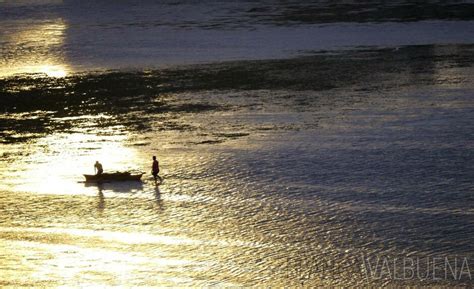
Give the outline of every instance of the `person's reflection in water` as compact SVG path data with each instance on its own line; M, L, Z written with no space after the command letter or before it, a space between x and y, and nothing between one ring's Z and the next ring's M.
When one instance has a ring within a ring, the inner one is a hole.
M160 186L155 186L155 192L154 190L155 199L157 206L159 210L163 210L164 208L163 204L163 200L161 198L161 193L159 187Z
M104 210L105 206L105 200L104 195L102 191L103 189L103 185L100 183L97 184L99 200L98 205L97 207L99 212L102 212Z

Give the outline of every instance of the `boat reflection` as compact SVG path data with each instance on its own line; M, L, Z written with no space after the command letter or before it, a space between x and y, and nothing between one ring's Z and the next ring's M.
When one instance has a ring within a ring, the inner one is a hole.
M85 182L84 185L86 187L97 187L98 191L99 194L103 194L103 191L110 191L116 193L134 193L138 192L143 191L143 183L141 182L133 181L127 182L129 181L125 181L121 182L101 182L97 183L93 182Z

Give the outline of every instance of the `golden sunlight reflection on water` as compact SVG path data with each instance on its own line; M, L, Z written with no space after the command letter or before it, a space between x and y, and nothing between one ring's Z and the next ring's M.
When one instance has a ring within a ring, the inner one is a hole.
M105 171L121 171L129 169L139 169L135 163L136 153L133 148L125 146L123 142L128 137L124 135L107 135L103 136L94 134L74 133L59 133L50 135L32 142L27 146L27 150L31 150L27 156L17 160L9 166L7 182L6 186L8 190L51 194L52 193L62 194L69 193L76 193L85 189L83 184L77 183L84 180L81 174L94 174L93 164L98 160L103 164Z
M205 149L199 153L173 148L163 149L161 143L135 146L138 137L119 125L110 130L99 128L92 129L95 118L90 116L90 122L86 126L89 131L51 134L19 145L22 150L29 151L20 158L9 156L6 170L0 170L3 181L0 188L4 193L0 195L0 210L5 212L4 217L0 222L0 258L4 261L0 268L15 268L23 272L7 271L0 279L0 283L14 286L49 287L73 286L79 282L82 287L93 286L150 286L198 286L202 284L217 284L223 286L237 286L243 282L233 275L242 275L240 264L228 263L230 257L240 252L264 247L260 243L237 235L230 237L220 237L220 230L214 229L215 224L208 225L206 221L214 219L205 216L218 212L211 208L220 204L199 193L203 189L210 190L220 182L227 186L227 181L216 179L211 183L205 179L195 179L195 175L201 175L212 165L216 156ZM127 187L120 184L87 185L77 181L83 181L82 173L93 173L93 165L96 160L102 161L105 171L123 170L133 168L148 172L143 183ZM149 174L152 153L158 155L166 182L159 187L154 187ZM225 227L229 231L234 225L228 221ZM17 144L9 147L13 151ZM15 211L14 216L9 213Z
M16 26L12 24L14 31L6 35L8 42L15 54L13 59L7 55L0 59L0 77L6 77L18 74L29 73L40 74L44 74L50 77L65 77L72 71L61 48L64 44L65 32L67 28L66 22L60 18L56 19L51 19L43 23L34 23L27 25L20 25Z
M178 268L189 268L203 265L192 261L168 256L159 250L155 250L152 256L134 252L125 251L88 240L88 246L84 247L80 245L66 244L14 241L9 244L0 245L0 249L4 252L12 252L10 246L15 245L15 256L6 256L7 261L13 260L22 255L24 265L19 275L16 271L3 275L3 280L12 284L23 285L40 286L44 283L51 285L63 285L55 280L81 280L81 287L107 285L111 286L124 284L135 285L145 284L152 285L159 285L185 284L191 282L185 278L179 278ZM137 281L137 277L141 277L145 281ZM65 286L70 287L74 281Z

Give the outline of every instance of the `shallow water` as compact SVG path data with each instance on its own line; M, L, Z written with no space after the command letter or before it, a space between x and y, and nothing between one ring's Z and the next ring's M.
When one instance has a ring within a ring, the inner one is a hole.
M470 9L470 1L433 2L415 7L404 1L378 6L345 4L250 1L238 6L229 1L215 6L177 1L158 7L152 0L130 8L125 0L112 12L107 1L89 5L96 7L87 15L90 7L73 1L0 2L2 21L8 29L0 32L6 74L0 80L0 198L0 286L68 287L251 286L471 286L474 263L473 155L474 135L473 69L472 22L463 12ZM368 272L367 261L383 257L427 261L448 258L450 265L459 259L454 277L439 269L437 279L429 263L408 279L395 277L405 269L398 266L379 278ZM181 42L190 35L209 35L205 43L225 42L229 33L250 33L249 41L271 31L294 40L277 45L278 40L269 35L262 46L239 41L236 51L233 42L219 54L207 47L193 55L195 46ZM86 184L81 174L92 173L94 161L101 160L106 171L125 170L145 171L143 182ZM157 41L149 36L162 28L176 32L153 53L147 54ZM164 183L156 187L150 173L152 154L159 157ZM131 45L105 50L93 37L87 42L91 30L109 44L128 39ZM192 65L161 68L163 51ZM409 17L404 9L418 8L431 12L417 18ZM406 34L406 27L425 27L418 38ZM341 24L340 8L357 24ZM303 41L318 30L325 37ZM137 69L117 70L130 65L129 60L137 61ZM204 64L200 62L239 59L239 61ZM355 37L337 38L328 30ZM36 55L33 65L21 55ZM364 16L368 8L379 11L370 17ZM158 10L162 12L160 22L152 16ZM377 32L370 37L360 38L366 31ZM446 14L433 14L442 5ZM176 43L188 49L173 51ZM50 42L41 43L46 30ZM466 259L469 273L460 264ZM145 69L144 63L150 63L154 69ZM41 74L11 74L28 71ZM31 23L26 25L24 12Z
M162 71L81 75L63 80L19 78L3 80L4 99L35 96L39 92L49 96L37 102L16 103L16 107L6 104L2 122L10 128L3 132L1 178L2 285L47 286L99 285L103 286L294 285L472 285L468 276L438 280L413 278L405 280L367 278L363 256L464 257L472 261L473 220L473 117L471 48L472 47L409 47L398 50L356 51L337 55L337 65L332 63L334 56L316 56L302 60L227 63ZM84 184L81 173L92 173L94 160L101 160L107 170L135 169L148 172L151 158L155 153L159 157L165 182L157 188L147 173L143 183L108 183L97 185ZM254 82L227 82L225 75L257 74L262 65L267 74ZM379 71L370 86L364 80L372 75L361 69L381 57L393 60L366 69ZM313 63L329 63L333 71L328 78L320 77ZM428 61L417 57L428 50L437 55ZM69 100L68 91L87 96ZM316 85L307 80L312 74L320 80ZM350 77L344 77L346 69L353 69ZM285 81L273 80L280 73Z

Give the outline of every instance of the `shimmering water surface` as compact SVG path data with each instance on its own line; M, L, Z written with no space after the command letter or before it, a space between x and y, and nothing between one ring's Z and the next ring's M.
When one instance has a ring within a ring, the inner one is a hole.
M0 85L0 156L0 285L33 287L248 286L368 286L395 285L420 286L473 286L472 279L466 273L460 278L367 278L364 257L466 258L474 275L474 161L474 82L472 30L470 1L428 2L420 7L401 0L392 5L307 3L267 1L228 2L217 4L171 1L143 1L137 6L121 0L112 12L107 1L84 5L74 1L1 1L0 8L2 63ZM106 171L135 170L146 172L142 182L84 184L82 174L92 173L95 160L101 160ZM164 183L156 187L149 172L152 154L159 157ZM404 37L388 40L382 34L405 35L404 27L428 27L420 38ZM341 41L334 35L361 35L368 31L378 32L364 39L355 37ZM197 48L190 35L209 45L219 43L223 46ZM224 40L248 33L248 42ZM320 40L303 40L319 32ZM238 61L201 64L205 62L239 59ZM277 44L277 35L282 35L284 44ZM253 41L266 34L260 45ZM162 11L158 18L148 11ZM164 36L162 43L151 35ZM426 12L409 14L415 8Z

